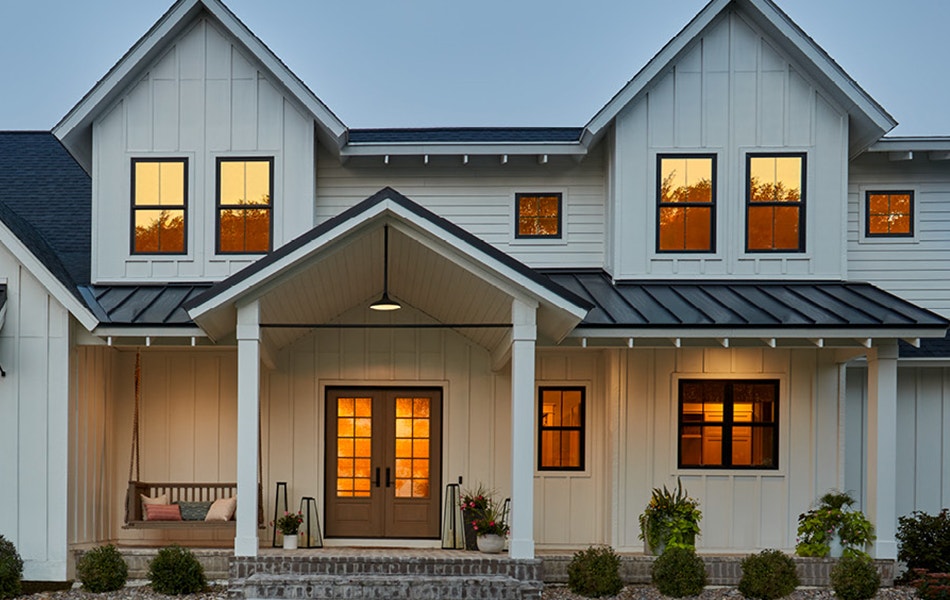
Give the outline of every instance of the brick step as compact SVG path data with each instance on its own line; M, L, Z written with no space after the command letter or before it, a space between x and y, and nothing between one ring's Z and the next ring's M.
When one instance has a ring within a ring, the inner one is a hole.
M255 575L334 576L377 575L384 576L407 576L422 575L463 577L468 576L502 576L522 580L541 580L542 565L540 559L512 560L506 557L490 558L480 555L438 556L386 556L347 555L312 553L307 555L271 557L235 557L231 559L231 578L243 579Z
M365 574L296 576L255 574L230 589L230 596L250 599L337 600L377 599L408 600L524 600L540 598L542 587L541 581L525 581L502 575L482 575L478 576L421 574L405 575L369 575Z

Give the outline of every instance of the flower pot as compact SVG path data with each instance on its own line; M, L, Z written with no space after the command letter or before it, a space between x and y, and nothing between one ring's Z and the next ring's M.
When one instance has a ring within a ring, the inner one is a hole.
M476 531L473 526L473 522L477 517L477 512L470 509L463 509L463 518L465 541L465 550L477 550Z
M829 556L833 558L841 558L843 554L844 547L841 541L840 535L836 530L831 538L829 545L830 549Z
M298 534L283 534L283 549L294 550L298 548Z
M504 547L504 539L502 536L494 534L477 535L477 544L478 550L484 553L500 553Z

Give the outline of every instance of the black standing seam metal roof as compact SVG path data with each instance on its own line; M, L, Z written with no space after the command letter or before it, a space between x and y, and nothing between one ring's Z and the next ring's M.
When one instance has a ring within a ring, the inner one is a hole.
M590 328L790 328L882 328L947 327L950 323L947 319L867 283L820 281L787 282L773 281L613 281L603 271L546 271L552 280L595 305L579 326Z
M193 326L194 324L183 307L184 303L210 288L212 283L197 283L193 284L149 285L109 285L81 286L80 290L86 302L103 325L156 326Z
M376 143L380 144L391 143L566 143L579 142L585 128L569 127L529 127L525 128L505 127L476 127L476 128L382 128L349 129L348 134L348 143Z
M0 219L51 273L67 287L77 298L82 299L77 286L89 283L91 247L91 179L51 132L14 131L0 133Z

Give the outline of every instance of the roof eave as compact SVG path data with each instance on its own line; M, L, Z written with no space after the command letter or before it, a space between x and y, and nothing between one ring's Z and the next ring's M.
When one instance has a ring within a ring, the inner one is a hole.
M587 156L589 150L588 146L581 142L518 142L514 143L492 142L429 142L425 143L403 142L374 143L370 142L349 142L340 151L341 157L378 156L444 155L449 156L462 155L559 155L577 157Z

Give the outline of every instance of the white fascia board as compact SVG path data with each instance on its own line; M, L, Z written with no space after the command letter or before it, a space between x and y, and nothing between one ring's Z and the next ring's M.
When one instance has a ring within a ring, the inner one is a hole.
M53 129L52 133L70 148L69 138L78 130L91 125L91 121L119 89L124 81L144 62L155 49L180 30L186 20L192 17L202 7L212 15L270 71L279 83L305 107L336 141L339 147L345 141L346 127L332 111L258 38L228 9L218 0L179 0L110 70Z
M136 337L169 338L194 337L206 338L208 336L199 327L195 326L166 327L156 326L114 326L107 325L96 327L91 333L97 336L104 337Z
M229 289L206 302L191 309L188 316L197 321L205 314L218 308L262 294L272 287L274 278L280 279L280 272L291 269L314 254L324 250L339 242L364 225L389 214L400 218L393 225L404 233L460 266L483 278L490 278L509 282L504 291L515 297L523 297L527 295L568 312L579 322L587 313L586 309L565 302L555 293L476 248L453 236L426 220L420 220L411 212L391 200L384 200L334 227L323 235L239 282ZM422 236L412 234L412 229L425 232ZM480 266L485 270L473 270L472 264Z
M866 152L891 152L914 151L950 151L950 137L944 136L916 136L914 137L885 137L869 147Z
M708 339L729 338L734 340L771 338L780 339L808 339L812 338L833 339L900 339L910 337L933 338L944 338L948 328L928 326L915 328L910 327L904 328L768 328L700 328L685 326L681 328L646 328L636 327L630 328L616 327L610 328L588 327L578 327L571 332L568 337L575 338L661 338Z
M584 156L588 155L588 147L580 142L568 143L522 142L509 144L468 142L462 143L430 143L426 144L412 143L357 143L349 142L341 150L341 157L375 156L426 155L529 155L544 154L553 155Z
M0 222L0 241L13 255L39 282L47 291L54 298L89 331L95 328L99 322L89 309L77 299L67 287L47 269L45 265L38 259L6 225Z

